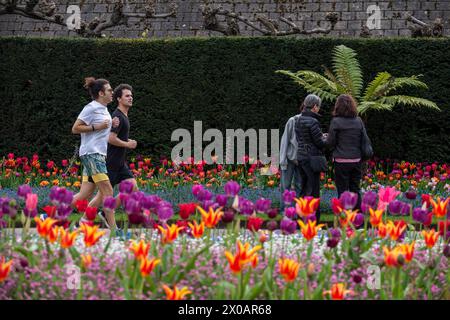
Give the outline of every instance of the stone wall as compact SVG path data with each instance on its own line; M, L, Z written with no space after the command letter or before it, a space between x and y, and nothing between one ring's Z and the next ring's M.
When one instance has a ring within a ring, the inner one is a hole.
M253 21L258 14L265 14L268 18L277 20L281 16L289 18L301 28L309 29L319 27L326 28L330 23L324 19L327 13L334 11L339 14L339 20L331 34L335 36L360 36L361 28L366 22L370 15L367 10L370 5L377 5L381 10L381 28L371 30L371 36L411 36L408 26L412 24L406 21L405 16L407 12L424 22L431 23L437 18L442 18L444 23L444 35L450 35L450 0L437 1L433 0L374 1L352 0L339 1L335 0L209 0L215 4L220 5L225 9L232 11ZM215 36L222 34L215 31L207 31L203 26L203 18L201 6L205 3L201 0L173 0L178 6L176 17L148 19L142 22L137 18L131 18L128 26L118 26L107 30L103 33L108 36L133 38L142 37ZM0 18L0 36L11 35L42 36L77 36L75 32L69 31L67 27L40 21L18 15L2 14ZM81 12L82 20L90 21L97 16L106 16L112 12L114 0L53 0L57 5L56 13L61 14L65 19L70 15L66 13L68 5L79 5L82 1ZM125 0L125 12L142 12L147 0ZM158 0L156 4L156 13L169 12L169 0ZM239 22L242 35L256 36L262 34ZM281 29L288 26L280 22Z

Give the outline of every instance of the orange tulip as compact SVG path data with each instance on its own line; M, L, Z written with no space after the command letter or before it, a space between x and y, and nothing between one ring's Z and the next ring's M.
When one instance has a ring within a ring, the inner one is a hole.
M244 265L240 259L238 254L234 255L230 252L229 251L225 251L225 256L227 259L229 263L230 269L233 273L240 273L242 270L244 266Z
M132 241L132 243L129 249L134 253L135 257L137 260L146 259L146 258L148 255L150 247L150 243L148 243L146 244L144 240L141 239L138 243L134 241Z
M381 238L385 238L387 234L387 225L382 222L381 221L378 225L378 236Z
M255 255L256 255L256 252L263 248L261 247L263 246L259 245L255 246L254 248L250 249L250 244L248 243L242 244L238 239L237 246L237 255L238 253L240 259L244 261L249 260Z
M82 264L86 269L89 268L89 267L92 263L92 256L89 254L85 254L87 255L81 255L81 260Z
M187 287L183 287L180 291L175 285L173 290L169 287L167 285L163 285L163 288L166 294L167 300L182 300L184 297L185 296L191 293L192 293Z
M237 243L237 252L234 256L230 251L225 251L225 255L229 263L231 271L234 273L240 273L247 264L251 264L254 269L258 265L258 260L256 252L262 248L262 246L258 245L250 249L250 244L248 243L242 244L239 240Z
M402 224L402 223L395 224L391 221L388 221L387 226L387 232L391 239L391 240L396 241L397 241L406 229L407 228L406 224Z
M164 228L158 225L158 228L161 232L161 238L162 244L171 243L177 238L180 231L184 229L184 227L179 227L175 224L170 225L169 227L166 223L166 228Z
M382 219L383 211L381 210L374 210L371 208L369 208L370 218L370 223L371 223L373 227L377 227L381 222L382 224Z
M298 274L300 266L300 264L294 260L285 258L281 259L280 258L278 262L279 264L279 271L281 275L282 275L286 282L290 282L294 281Z
M432 248L435 244L437 241L439 237L439 233L433 229L428 231L424 230L423 229L422 234L424 237L425 243L428 248Z
M194 224L190 223L188 223L189 227L191 228L192 234L195 238L199 238L203 236L204 232L205 223L202 221L199 225L196 220L195 222L194 220Z
M301 217L305 217L315 213L318 207L320 202L320 198L293 198L296 203L296 210L297 214Z
M316 226L316 221L314 221L308 220L308 223L306 224L302 223L304 222L300 220L298 220L298 223L301 229L301 231L304 237L309 241L314 238L317 234L317 231L323 227L325 225L323 224L318 224L320 225Z
M148 276L161 261L162 260L153 258L149 260L148 259L146 256L141 259L140 271L142 276L144 277Z
M358 211L356 209L355 211L349 210L343 210L343 211L339 217L340 222L341 226L345 227L346 226L350 223L353 223L356 217Z
M98 231L99 226L95 225L94 226L90 226L87 224L83 223L80 227L81 231L84 233L84 240L86 247L90 247L96 244L101 237L107 232L105 231Z
M202 220L208 228L213 228L217 225L224 213L223 212L221 207L216 209L215 211L210 207L209 206L209 211L207 212L202 208L198 205L197 208L200 212L202 216Z
M413 254L414 250L414 241L412 244L408 245L399 245L392 249L392 250L386 247L383 247L384 257L385 264L389 267L399 267L405 263L409 263L412 259Z
M3 256L0 261L0 283L2 283L8 276L10 272L12 263L13 263L13 260L11 260L7 262L5 262L5 258Z
M57 220L50 218L46 218L43 222L40 218L36 217L34 219L36 223L36 227L37 231L41 237L46 238L48 237L50 231L54 226L57 222Z
M448 204L450 200L450 198L448 198L444 201L443 201L438 197L436 203L431 197L430 201L433 207L433 212L436 217L439 218L445 217L447 213Z
M330 294L333 301L334 300L343 300L347 295L355 293L351 290L345 290L345 284L341 283L337 283L332 285L331 290L324 291L323 294L324 295Z
M57 239L59 234L59 229L61 228L54 226L56 227L51 228L48 234L47 238L50 243L54 243Z
M61 247L66 249L72 247L76 238L78 231L70 232L67 229L67 231L63 228L61 228L60 231L61 236L60 243Z
M408 263L411 262L414 255L415 241L411 242L413 243L407 244L401 244L398 246L402 252L403 252L405 257L405 261Z

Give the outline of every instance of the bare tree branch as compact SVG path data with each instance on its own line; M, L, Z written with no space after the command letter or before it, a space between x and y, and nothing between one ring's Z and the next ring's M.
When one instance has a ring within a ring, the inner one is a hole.
M214 7L206 0L204 4L201 8L204 19L204 25L205 29L219 32L225 35L240 35L239 27L237 23L239 21L247 25L251 28L261 33L266 36L284 36L298 34L310 35L311 34L326 34L332 31L338 20L338 16L337 13L328 13L326 19L331 25L327 28L315 28L311 30L306 30L299 27L292 21L281 16L279 20L285 23L291 28L288 30L280 30L278 21L270 19L262 15L258 15L256 19L260 26L246 18L228 10L225 10L220 7ZM225 16L225 23L219 22L217 16Z
M444 33L444 27L443 22L441 18L436 18L432 25L426 23L414 17L410 13L406 14L406 21L413 23L413 25L408 27L412 33L412 37L442 37Z
M122 25L128 25L128 19L133 17L140 18L160 18L175 17L177 12L177 6L174 2L170 4L170 12L164 13L156 14L155 4L155 0L150 0L148 5L145 8L145 13L125 13L124 10L123 0L115 0L113 10L108 19L96 17L89 22L81 20L81 28L75 31L80 35L84 37L99 37L103 36L102 32L107 29ZM14 14L37 20L42 20L51 23L66 26L63 16L55 13L56 9L55 3L51 0L26 0L24 6L18 5L18 0L0 0L0 15L9 14Z

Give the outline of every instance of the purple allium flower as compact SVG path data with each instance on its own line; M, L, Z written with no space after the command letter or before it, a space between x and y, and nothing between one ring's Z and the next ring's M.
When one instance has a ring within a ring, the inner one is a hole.
M119 186L119 192L121 193L128 194L132 193L134 186L133 182L126 180L125 180L121 182Z
M293 234L296 232L297 224L296 222L286 217L282 219L280 223L280 228L283 234L288 235Z
M360 227L364 222L364 215L360 213L357 213L353 222L353 223L355 226L356 227Z
M227 209L229 210L225 210L224 215L222 217L221 221L223 221L225 223L229 223L233 221L234 219L235 214L233 210L231 209Z
M296 208L294 207L289 207L285 208L285 213L284 211L285 216L291 219L292 219L296 218L297 214L296 212Z
M273 220L270 220L270 221L266 223L268 224L266 226L269 231L273 231L277 229L278 229L278 225L277 221Z
M255 205L257 213L265 213L270 209L271 205L271 200L269 199L261 198L257 200Z
M375 208L377 203L377 197L378 197L376 193L372 191L369 191L365 193L362 199L361 208L361 209L363 213L367 213L369 212L369 208Z
M274 219L278 214L278 209L276 208L272 208L268 210L267 214L270 219Z
M239 193L240 189L240 185L236 182L232 180L230 180L225 184L224 189L225 192L228 197L233 197Z
M284 191L282 197L283 197L283 201L285 205L289 205L293 202L296 195L295 191L291 191L287 189L285 190Z
M113 196L109 196L104 199L103 207L110 210L115 210L116 206L116 200Z
M357 203L358 199L358 194L352 192L346 191L342 193L339 199L345 210L353 210Z
M31 187L27 184L25 184L18 187L17 195L21 198L24 199L26 199L27 194L32 192L32 191Z
M218 196L217 194L215 200L220 207L226 207L227 205L228 200L227 196L222 194L218 194Z

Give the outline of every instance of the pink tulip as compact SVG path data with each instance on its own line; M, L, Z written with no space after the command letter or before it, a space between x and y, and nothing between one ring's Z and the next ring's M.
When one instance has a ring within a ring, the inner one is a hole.
M385 210L385 209L389 203L396 199L396 198L401 192L396 190L395 187L387 187L385 188L380 188L378 192L379 199L378 210Z
M30 212L36 209L37 208L38 198L37 194L29 193L28 192L26 199L26 207L29 212Z

